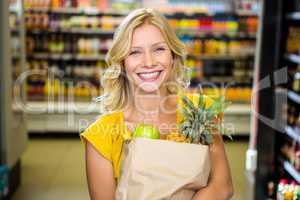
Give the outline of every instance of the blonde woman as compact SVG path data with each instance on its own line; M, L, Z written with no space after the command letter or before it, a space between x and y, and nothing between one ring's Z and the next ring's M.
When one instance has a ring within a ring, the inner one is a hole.
M94 200L113 200L120 175L120 168L123 157L122 148L126 134L132 132L135 126L142 123L149 123L155 125L163 135L175 129L178 122L177 105L177 93L185 83L184 68L185 47L168 24L167 20L157 11L150 9L138 9L129 14L118 28L111 47L107 55L108 68L103 76L104 91L107 95L104 101L106 113L90 126L80 137L86 142L86 168L90 197ZM233 193L233 189L230 170L221 135L215 135L215 143L209 146L212 168L208 186L198 191L192 200L229 200Z

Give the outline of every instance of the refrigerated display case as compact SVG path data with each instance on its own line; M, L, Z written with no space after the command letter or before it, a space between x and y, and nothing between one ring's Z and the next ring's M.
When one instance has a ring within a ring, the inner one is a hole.
M5 0L0 2L0 11L1 15L0 20L0 24L1 28L0 33L0 82L1 92L0 96L1 116L0 121L1 124L0 129L1 153L0 158L1 166L5 166L8 167L9 173L9 195L15 191L20 184L21 178L21 156L26 147L27 141L27 136L26 119L24 113L21 108L18 108L14 102L16 97L23 102L26 97L23 84L17 87L16 86L15 82L17 78L25 69L25 45L24 40L25 36L24 25L23 8L21 0L13 0L11 1Z
M284 199L300 199L300 153L299 149L300 139L300 125L299 121L300 97L300 61L298 58L300 54L300 20L299 16L300 10L300 0L294 0L287 1L277 0L264 0L262 6L262 14L258 37L257 51L255 63L255 75L253 101L250 147L247 153L246 169L247 179L250 186L248 187L253 189L248 192L249 199Z

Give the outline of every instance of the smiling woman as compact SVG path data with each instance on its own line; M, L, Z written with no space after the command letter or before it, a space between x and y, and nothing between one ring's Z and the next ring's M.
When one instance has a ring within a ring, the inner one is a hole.
M177 111L179 106L178 95L186 81L184 62L186 52L184 45L177 37L165 18L157 11L150 9L138 9L129 14L120 25L114 37L113 43L107 55L106 60L108 67L102 79L105 95L103 102L106 113L80 135L86 146L86 162L88 183L91 199L96 200L138 200L142 198L133 198L119 190L120 177L122 177L121 166L124 160L124 148L135 128L142 124L150 124L157 129L162 139L169 133L176 133L181 116ZM182 200L216 199L225 200L232 196L232 183L229 167L221 135L217 134L214 137L214 144L210 145L208 149L210 158L211 170L199 169L194 164L195 173L190 176L195 177L201 170L209 173L209 180L206 185L207 175L202 181L206 186L200 190L199 187L189 188L191 196ZM159 185L150 184L157 196L161 195ZM148 184L146 180L146 186L142 183L134 183L139 188L146 189ZM174 187L172 180L165 178L163 182ZM147 197L141 199L154 200L159 198L152 198L154 193ZM133 192L143 196L143 190L134 190ZM155 149L158 152L166 152L164 147ZM202 163L201 155L196 155L198 163ZM187 165L183 171L191 171L191 165ZM147 175L142 171L144 181ZM193 99L196 95L187 95ZM209 167L208 163L203 166ZM164 160L168 162L168 157Z
M184 62L186 54L185 46L178 38L174 32L170 27L165 17L155 10L149 9L138 9L129 14L119 26L115 34L112 46L107 55L106 61L110 69L122 73L117 77L108 75L104 75L103 85L106 93L111 95L105 100L105 107L109 110L121 109L130 102L133 101L134 88L131 86L137 86L150 89L150 91L164 83L164 89L171 94L176 94L181 86L179 80L183 76L184 68ZM148 77L155 78L159 79L154 83L141 79ZM132 80L134 84L129 84ZM149 74L154 72L157 74Z
M129 79L131 79L134 85L134 88L138 88L146 92L154 92L160 88L161 92L167 93L167 91L162 91L166 89L165 87L159 87L164 83L169 79L172 67L173 62L172 55L171 51L166 43L160 30L153 25L145 23L139 27L134 30L132 40L132 46L130 50L129 56L125 59L126 73ZM142 39L147 37L147 40Z

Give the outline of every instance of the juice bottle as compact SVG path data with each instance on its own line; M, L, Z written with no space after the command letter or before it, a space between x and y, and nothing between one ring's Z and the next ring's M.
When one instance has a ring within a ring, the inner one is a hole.
M61 0L52 0L51 5L51 7L56 8L60 8L61 6Z

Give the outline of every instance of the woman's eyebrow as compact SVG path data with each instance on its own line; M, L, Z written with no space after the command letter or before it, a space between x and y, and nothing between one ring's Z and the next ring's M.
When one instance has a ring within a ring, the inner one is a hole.
M154 43L150 46L156 46L160 44L166 44L166 42L165 41L162 41ZM144 47L140 46L132 46L131 49L141 49Z
M134 46L130 48L132 49L130 50L135 49L141 49L143 48L138 46Z
M160 44L166 44L166 42L164 41L160 41L162 42L157 42L153 44L152 45L152 46L156 46Z

